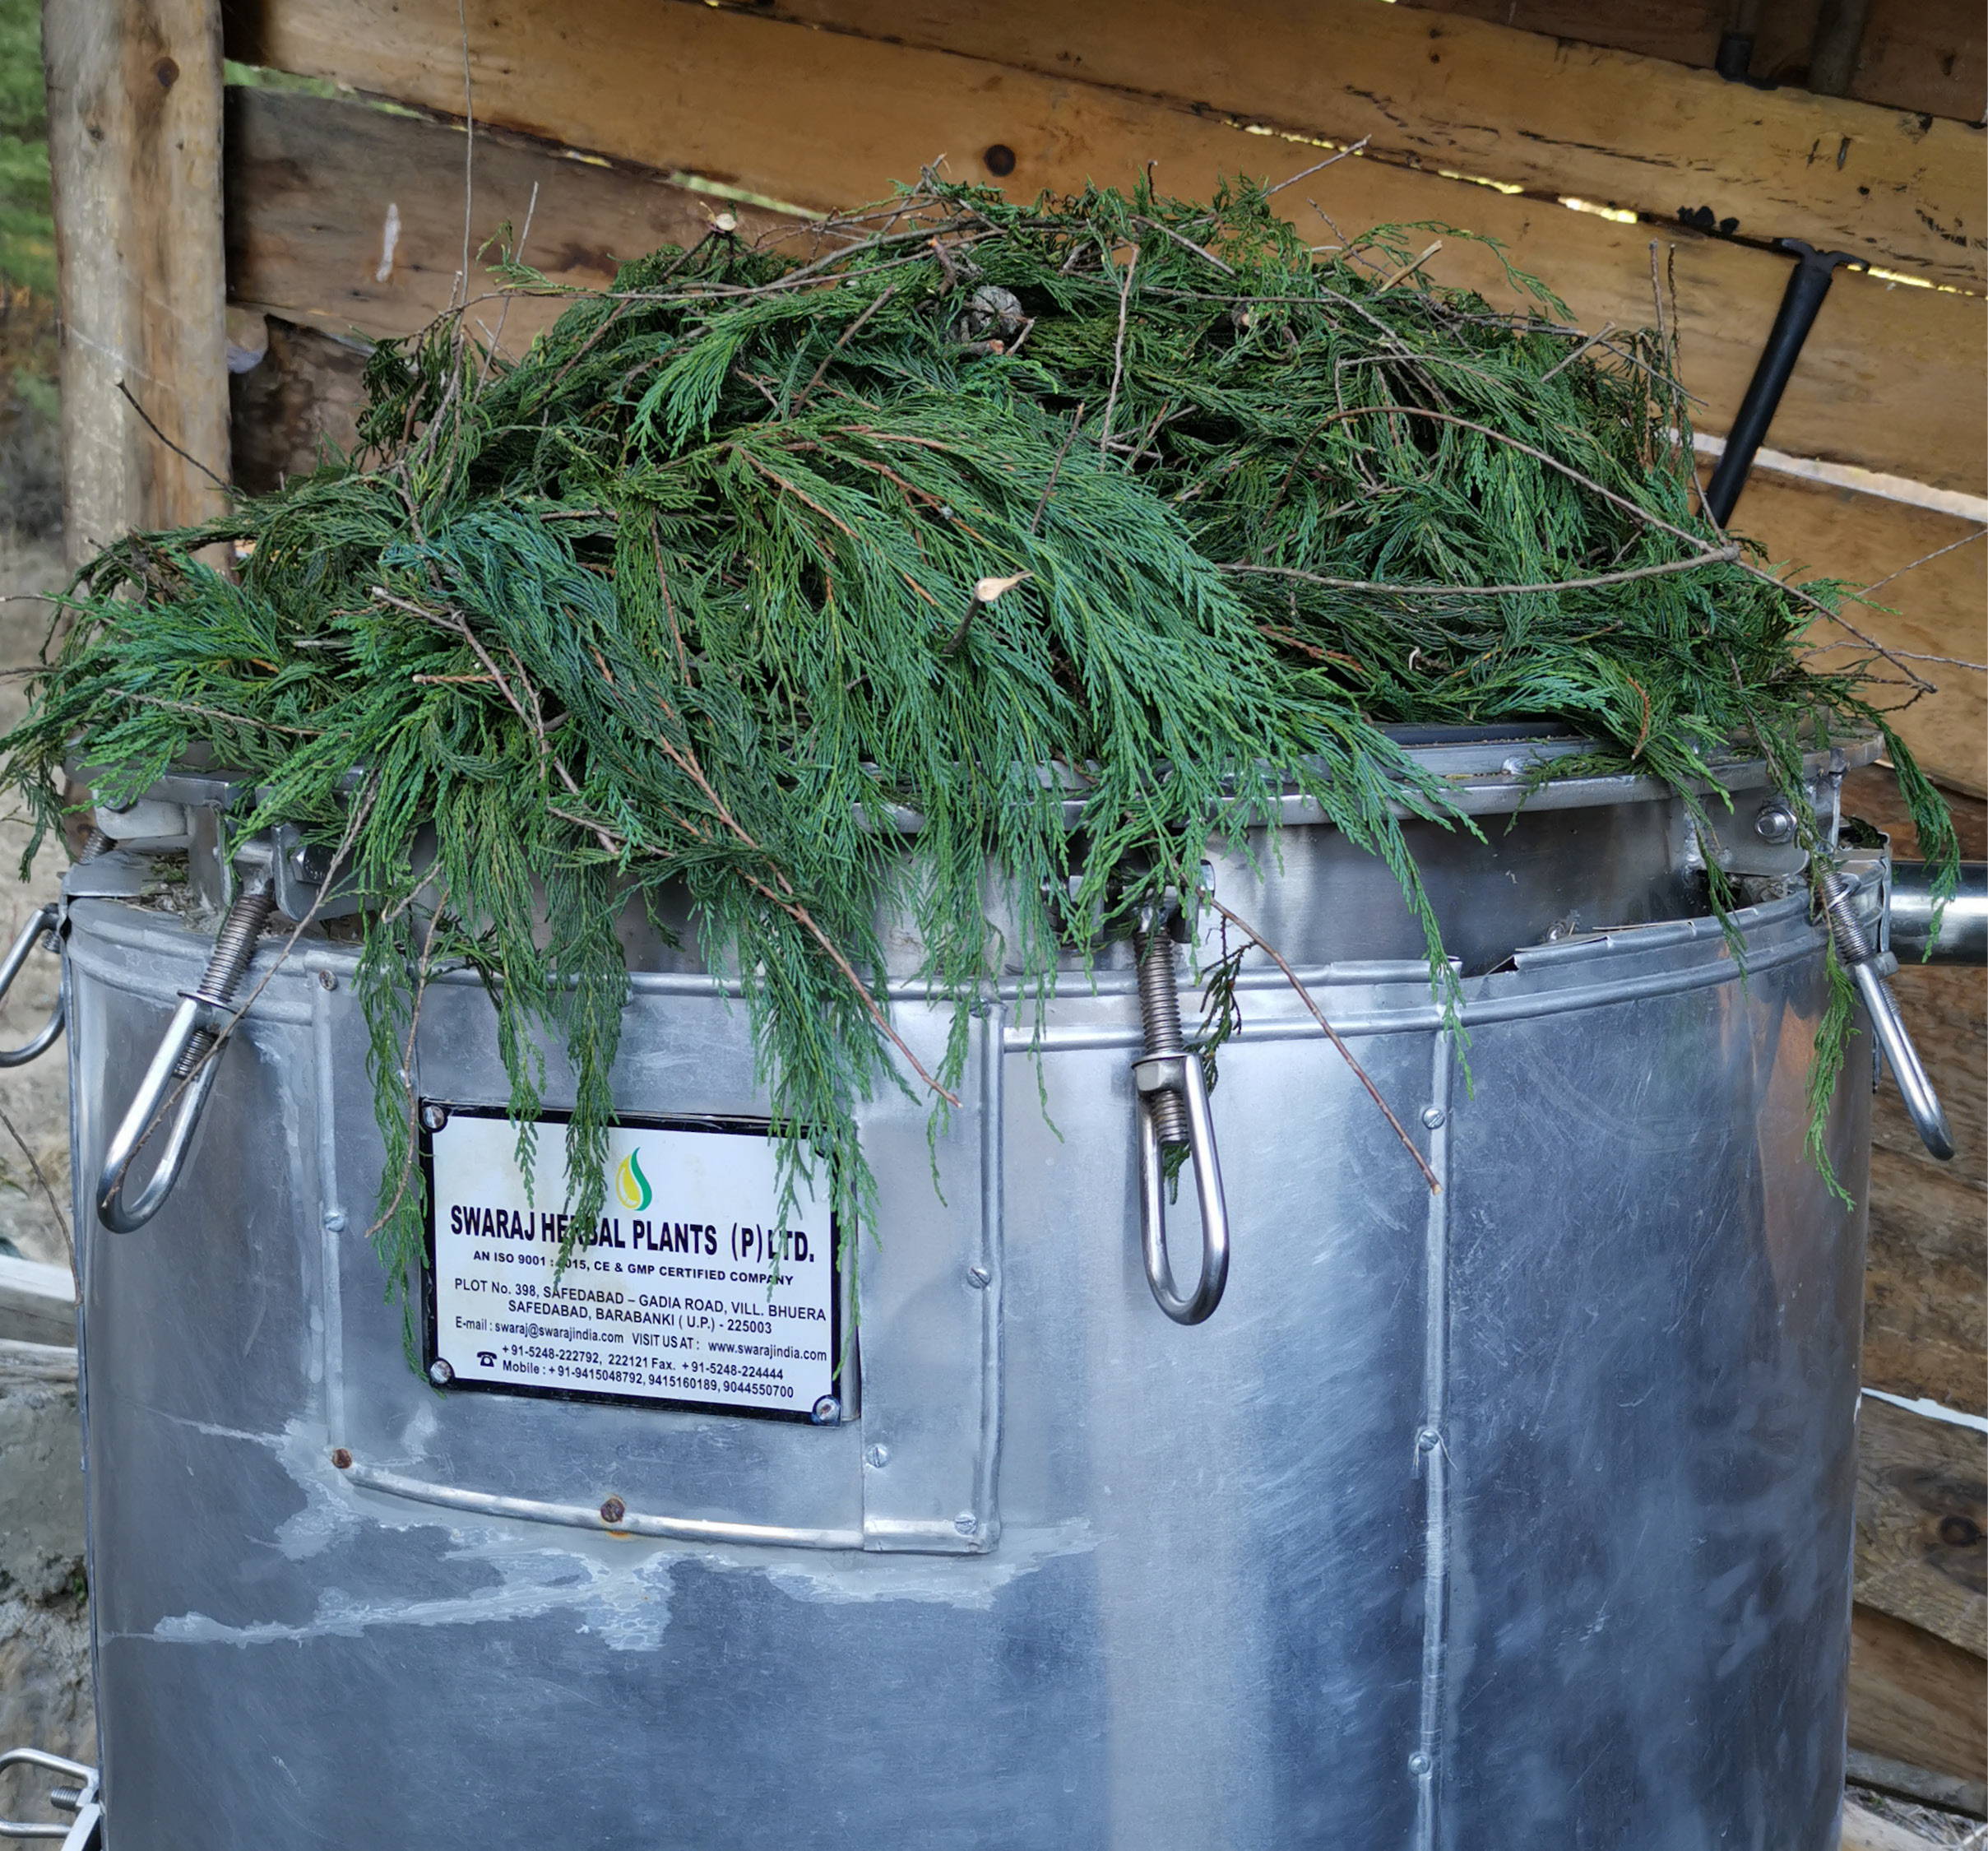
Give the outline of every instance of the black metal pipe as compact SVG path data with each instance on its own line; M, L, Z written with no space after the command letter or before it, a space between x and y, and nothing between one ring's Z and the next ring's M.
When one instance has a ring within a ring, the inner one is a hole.
M1819 252L1799 239L1780 239L1780 247L1797 257L1768 339L1705 495L1706 508L1722 527L1729 520L1838 266L1861 261L1847 252Z

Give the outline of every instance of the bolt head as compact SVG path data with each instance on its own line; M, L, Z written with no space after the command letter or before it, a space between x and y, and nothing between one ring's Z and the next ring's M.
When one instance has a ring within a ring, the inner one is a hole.
M429 1366L427 1371L429 1380L437 1386L446 1386L453 1381L456 1375L452 1366L445 1358L437 1357Z
M882 1444L869 1446L864 1454L865 1463L872 1468L881 1468L887 1464L890 1455L888 1448Z
M1407 1765L1410 1771L1417 1775L1425 1774L1430 1771L1433 1765L1431 1758L1425 1751L1416 1751L1408 1758Z
M970 1537L976 1533L979 1527L976 1516L971 1513L963 1513L954 1519L953 1528L959 1534Z
M620 1524L626 1518L627 1508L623 1501L617 1496L609 1496L601 1504L599 1508L602 1521L611 1527Z
M1797 820L1793 812L1785 803L1770 802L1761 808L1754 819L1754 830L1759 838L1770 844L1785 844L1794 841L1797 830Z
M1416 1442L1418 1450L1425 1452L1434 1451L1440 1443L1440 1436L1434 1429L1425 1427L1418 1432Z
M1433 1105L1424 1109L1420 1116L1420 1121L1425 1128L1432 1130L1441 1128L1447 1121L1448 1113L1444 1107Z
M354 1463L353 1455L349 1449L341 1446L331 1450L331 1462L336 1468L341 1470L350 1469Z
M815 1425L836 1425L840 1422L841 1407L838 1399L833 1396L823 1396L816 1401L810 1411L810 1419Z
M424 1129L432 1133L443 1129L448 1122L449 1114L447 1106L430 1102L423 1106L420 1111L420 1121Z
M325 1213L322 1218L322 1225L325 1232L335 1234L342 1232L347 1226L347 1218L343 1211L333 1209Z
M337 988L338 980L335 973L328 970L320 970L317 974L317 981L321 988L327 991L334 990Z
M991 1283L992 1274L989 1269L985 1266L977 1264L969 1268L966 1276L969 1284L976 1290L984 1290Z

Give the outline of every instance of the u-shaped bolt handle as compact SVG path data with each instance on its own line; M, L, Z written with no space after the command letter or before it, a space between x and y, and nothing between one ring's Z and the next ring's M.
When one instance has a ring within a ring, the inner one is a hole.
M152 1218L174 1187L219 1067L217 1042L234 1018L232 998L253 958L257 937L274 906L266 874L244 882L224 921L199 986L186 993L104 1155L96 1194L97 1218L106 1230L120 1233L133 1232ZM127 1199L125 1193L130 1167L171 1096L175 1080L181 1083L171 1125L151 1176L135 1197Z
M191 1076L181 1076L177 1069L202 1028L202 1017L211 1011L197 997L183 998L105 1153L95 1195L97 1218L106 1229L117 1233L135 1232L153 1217L174 1187L218 1068L219 1061L210 1054ZM176 1079L185 1079L169 1131L152 1173L135 1197L127 1199L125 1193L130 1167L148 1136Z
M0 1002L3 1000L36 944L59 924L59 910L54 904L41 906L27 922L0 963ZM0 1069L12 1069L29 1064L47 1051L62 1034L65 1021L65 1004L59 990L53 1014L30 1041L13 1049L0 1050Z
M1225 1293L1229 1261L1229 1233L1220 1165L1200 1056L1193 1051L1147 1056L1133 1064L1140 1094L1138 1111L1142 1205L1142 1249L1148 1284L1160 1308L1175 1322L1188 1326L1203 1321L1217 1308ZM1202 1222L1201 1263L1198 1278L1191 1293L1183 1296L1175 1282L1166 1245L1166 1184L1155 1093L1176 1090L1184 1097L1190 1150Z
M1145 1051L1133 1065L1138 1097L1142 1256L1149 1286L1160 1308L1176 1323L1191 1325L1205 1320L1220 1304L1225 1290L1229 1260L1229 1236L1220 1165L1200 1055L1186 1048L1181 1028L1174 949L1164 909L1146 917L1134 937ZM1184 1297L1175 1283L1167 1249L1165 1146L1184 1144L1189 1148L1201 1212L1202 1251L1198 1278L1193 1291Z
M1896 958L1876 953L1853 909L1851 893L1838 870L1824 857L1817 858L1815 879L1828 930L1837 954L1862 1000L1873 1032L1896 1079L1904 1105L1927 1151L1938 1160L1950 1160L1955 1147L1944 1112L1884 977L1898 967Z

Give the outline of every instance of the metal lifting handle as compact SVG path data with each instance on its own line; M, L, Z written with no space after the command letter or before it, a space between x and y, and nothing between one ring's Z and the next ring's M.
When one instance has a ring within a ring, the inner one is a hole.
M30 1747L18 1747L0 1754L0 1770L16 1765L30 1765L67 1776L77 1784L72 1788L55 1788L49 1796L51 1805L76 1815L72 1823L16 1821L0 1818L0 1837L36 1840L61 1840L65 1851L92 1851L100 1843L103 1813L97 1799L100 1777L95 1768Z
M219 1066L212 1052L232 1013L232 998L253 956L256 940L274 904L267 875L244 883L220 928L202 983L183 998L104 1154L96 1196L97 1218L106 1229L118 1233L133 1232L152 1218L174 1187ZM180 1084L171 1127L151 1176L133 1199L124 1196L130 1167L151 1133L176 1082Z
M1203 1321L1217 1308L1225 1292L1229 1261L1228 1227L1217 1149L1199 1055L1185 1049L1181 1031L1173 944L1162 922L1134 936L1147 1051L1133 1066L1138 1090L1142 1255L1149 1285L1160 1309L1177 1323L1190 1325ZM1185 1144L1189 1148L1201 1212L1202 1250L1198 1278L1192 1292L1184 1297L1175 1285L1166 1246L1165 1146Z
M1815 862L1816 881L1837 953L1856 987L1913 1124L1929 1153L1943 1161L1952 1158L1955 1148L1944 1111L1884 978L1898 966L1895 958L1875 953L1852 907L1851 893L1837 869L1820 856Z
M30 917L0 964L0 1001L3 1001L31 952L59 923L59 910L53 903L40 907ZM0 1051L0 1069L13 1069L30 1063L53 1046L63 1031L66 1004L59 990L53 1011L38 1032L26 1042L16 1048Z

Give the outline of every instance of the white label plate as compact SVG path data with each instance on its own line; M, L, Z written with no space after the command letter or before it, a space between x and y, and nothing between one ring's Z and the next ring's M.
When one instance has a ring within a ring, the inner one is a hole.
M423 1132L430 1199L429 1359L448 1363L454 1387L624 1401L632 1400L810 1417L818 1401L835 1394L840 1325L836 1233L829 1208L804 1186L784 1223L779 1218L778 1145L763 1125L716 1120L627 1123L611 1134L606 1209L591 1241L558 1273L556 1256L567 1226L563 1122L540 1122L531 1190L517 1162L516 1131L501 1111L456 1106L439 1130Z

